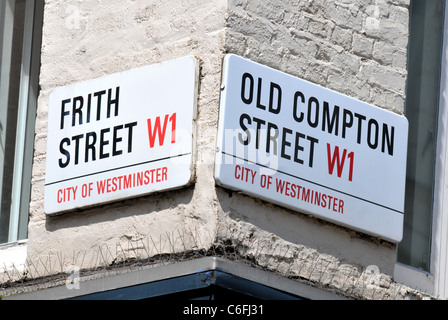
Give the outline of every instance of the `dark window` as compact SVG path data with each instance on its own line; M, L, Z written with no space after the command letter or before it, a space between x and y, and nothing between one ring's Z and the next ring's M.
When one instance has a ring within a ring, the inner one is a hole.
M399 244L398 253L398 262L426 271L430 270L431 228L435 171L435 158L436 154L438 107L439 97L442 43L445 0L411 0L410 13L410 35L408 55L408 77L405 113L409 121L409 139L408 154L404 233L403 241Z
M0 244L26 239L27 235L28 216L30 196L31 169L33 156L34 130L40 63L41 34L44 0L1 0L0 5L0 201Z

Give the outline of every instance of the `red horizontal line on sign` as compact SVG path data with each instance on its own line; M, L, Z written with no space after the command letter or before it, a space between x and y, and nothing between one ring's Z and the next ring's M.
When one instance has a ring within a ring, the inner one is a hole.
M242 160L255 165L266 168L291 177L326 189L357 199L377 206L396 212L400 214L404 214L404 212L382 205L377 203L345 192L314 182L286 172L276 169L270 167L235 155L227 153L224 151L222 151L222 154L225 155L232 157L236 159Z
M66 179L45 184L45 186L49 186L60 183L74 180L91 176L93 176L101 174L118 170L123 169L134 167L146 164L158 162L171 159L176 158L187 156L193 154L191 153L184 153L186 154L181 154L173 156L157 159L144 162L121 167L119 167L98 172L93 173L75 177Z

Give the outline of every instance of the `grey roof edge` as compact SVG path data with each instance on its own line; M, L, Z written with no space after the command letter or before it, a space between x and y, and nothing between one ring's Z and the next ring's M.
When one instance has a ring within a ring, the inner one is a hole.
M4 297L1 300L57 300L68 299L91 294L98 292L103 292L158 281L214 270L224 272L240 278L258 283L271 288L308 299L315 300L347 300L348 298L326 290L298 281L286 278L273 272L263 270L252 267L246 264L233 261L218 257L205 257L197 259L154 266L148 266L134 270L130 269L119 272L107 272L102 275L97 275L85 277L80 277L78 285L67 285L63 283L56 286Z

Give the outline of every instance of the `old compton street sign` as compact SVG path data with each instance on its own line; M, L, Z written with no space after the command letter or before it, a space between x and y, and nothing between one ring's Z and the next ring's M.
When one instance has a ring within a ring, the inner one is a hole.
M408 122L405 117L349 97L284 73L234 55L227 55L224 61L215 173L217 185L244 193L258 198L394 242L402 240L408 129Z
M49 103L46 175L45 184L45 212L49 215L177 188L188 185L192 180L193 140L198 81L198 63L196 58L189 56L59 88L51 93Z

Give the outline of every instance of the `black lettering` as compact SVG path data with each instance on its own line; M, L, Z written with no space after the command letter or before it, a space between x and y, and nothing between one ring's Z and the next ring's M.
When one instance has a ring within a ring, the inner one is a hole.
M249 125L251 124L251 120L250 116L246 114L242 114L240 118L240 126L242 130L246 133L247 137L246 141L245 139L244 141L241 133L238 134L238 138L241 144L246 145L248 145L250 142L251 138L250 133L248 129L244 123L244 120L248 120L247 121Z
M299 143L300 141L300 139L302 139L306 138L306 136L298 132L296 132L295 150L294 155L294 161L297 163L302 164L305 162L301 159L299 159L298 155L299 151L302 152L303 152L304 149L302 145L301 147Z
M84 134L80 134L82 135L73 136L71 140L75 142L75 160L74 164L77 165L78 165L79 161L79 148L80 140L84 138Z
M301 98L301 103L305 103L305 98L303 94L299 91L298 90L295 94L294 98L293 113L293 117L296 122L302 122L304 118L304 115L302 111L300 114L299 116L298 114L298 98Z
M355 117L358 118L358 126L357 139L357 143L360 144L361 144L362 128L362 121L365 121L366 119L366 117L357 113L355 113Z
M119 101L120 87L117 87L116 90L115 95L115 99L112 99L112 89L109 89L108 92L108 99L107 114L107 118L110 118L111 110L112 105L115 105L115 112L114 116L117 117L119 113Z
M339 120L339 110L340 110L339 106L334 106L333 111L333 113L330 121L330 115L329 106L328 102L324 102L323 105L323 118L322 131L326 131L328 125L328 130L327 132L331 134L335 131L334 135L338 136Z
M87 116L86 123L90 123L91 115L91 106L92 94L90 94L88 95L87 108Z
M263 120L255 117L254 116L253 121L257 123L256 143L256 148L258 151L259 147L259 142L261 126L264 125L265 125L266 122Z
M122 141L122 137L118 137L118 131L123 129L124 126L122 125L120 126L118 126L114 127L113 132L113 141L112 156L117 156L122 154L123 153L122 150L117 150L117 143L118 143Z
M318 126L319 120L319 101L314 97L310 97L309 101L308 102L308 115L307 113L308 124L311 126L309 127L315 128ZM314 117L314 121L312 118L312 113L313 115L312 108L313 110L312 106L315 105Z
M274 146L273 147L274 152L273 150L274 155L277 155L278 146L277 145L277 141L279 134L278 126L272 123L268 122L267 131L268 129L266 148L266 153L270 153L270 149L271 143L271 141ZM272 134L272 131L274 131L274 134Z
M344 108L343 115L343 123L342 134L342 138L346 139L346 130L347 128L351 128L353 125L353 115L349 110L345 109Z
M368 123L368 137L367 141L369 146L371 149L375 149L378 147L378 143L379 137L378 138L379 130L379 126L376 120L374 119L370 119ZM373 139L374 139L372 143L372 127L374 127Z
M105 140L105 134L110 132L110 128L106 128L106 129L101 130L100 135L100 159L104 159L109 157L111 155L108 153L104 153L104 146L108 145L109 144L109 140Z
M98 122L101 118L101 104L102 96L107 93L106 92L105 90L101 91L94 93L94 96L97 97L97 120Z
M134 122L123 125L119 125L112 128L106 128L99 131L98 133L94 131L83 134L76 135L71 138L72 139L66 138L60 142L59 149L61 153L66 158L60 158L58 162L61 168L66 168L70 163L73 158L73 165L77 165L82 161L87 164L90 161L95 161L101 159L109 158L111 156L118 156L123 154L125 150L120 143L123 143L125 139L124 135L126 131L121 131L127 129L128 138L127 142L128 146L128 153L132 153L133 129L137 126L138 122ZM72 145L72 153L71 155L68 147ZM109 139L109 132L112 136L113 140ZM111 145L111 151L109 151L108 146Z
M67 112L65 109L65 105L71 102L71 99L65 99L67 100L63 100L61 106L61 118L60 129L63 130L64 128L64 117L69 115L70 114L68 110Z
M278 84L274 83L271 83L270 92L270 98L269 107L269 111L274 114L279 114L281 110L282 92L281 88ZM273 107L273 103L274 91L277 91L277 108L275 108Z
M261 103L262 87L262 79L260 78L258 78L258 84L257 101L257 108L259 108L263 110L266 110L266 106L262 105Z
M73 99L73 103L72 122L72 126L73 128L76 124L76 115L78 115L79 122L79 126L83 124L82 115L82 110L84 102L84 100L82 96L78 96Z
M86 163L89 162L89 151L91 151L91 155L92 161L95 161L96 159L96 150L95 146L97 141L97 136L95 132L90 132L86 134L86 138L85 157L85 161ZM92 142L91 140L92 137Z
M391 126L391 134L389 134L389 130L387 124L383 124L382 146L382 152L385 153L385 147L387 142L388 154L391 156L393 156L394 152L394 145L395 127L393 126Z
M286 146L290 147L291 145L291 143L290 142L285 139L287 139L286 135L288 134L292 134L293 131L287 128L285 128L283 129L282 138L281 156L281 157L286 159L290 161L291 157L285 153L285 148Z
M70 162L70 154L64 147L65 143L68 146L70 146L71 142L69 138L64 138L60 143L60 147L59 147L61 154L65 155L66 159L64 163L63 159L59 159L59 166L60 168L64 168L68 166Z
M247 73L244 73L242 77L242 82L241 97L242 101L246 104L251 104L253 100L254 80L251 74ZM250 97L246 98L246 91L247 93L246 84L248 79L249 81L249 96Z
M134 123L129 123L124 126L127 130L128 128L128 153L132 153L132 149L133 133L133 129L136 125L137 127L138 122L132 122Z
M312 168L313 166L314 155L315 145L319 143L319 140L313 137L308 136L307 139L309 142L310 140L310 152L309 163L309 167Z

